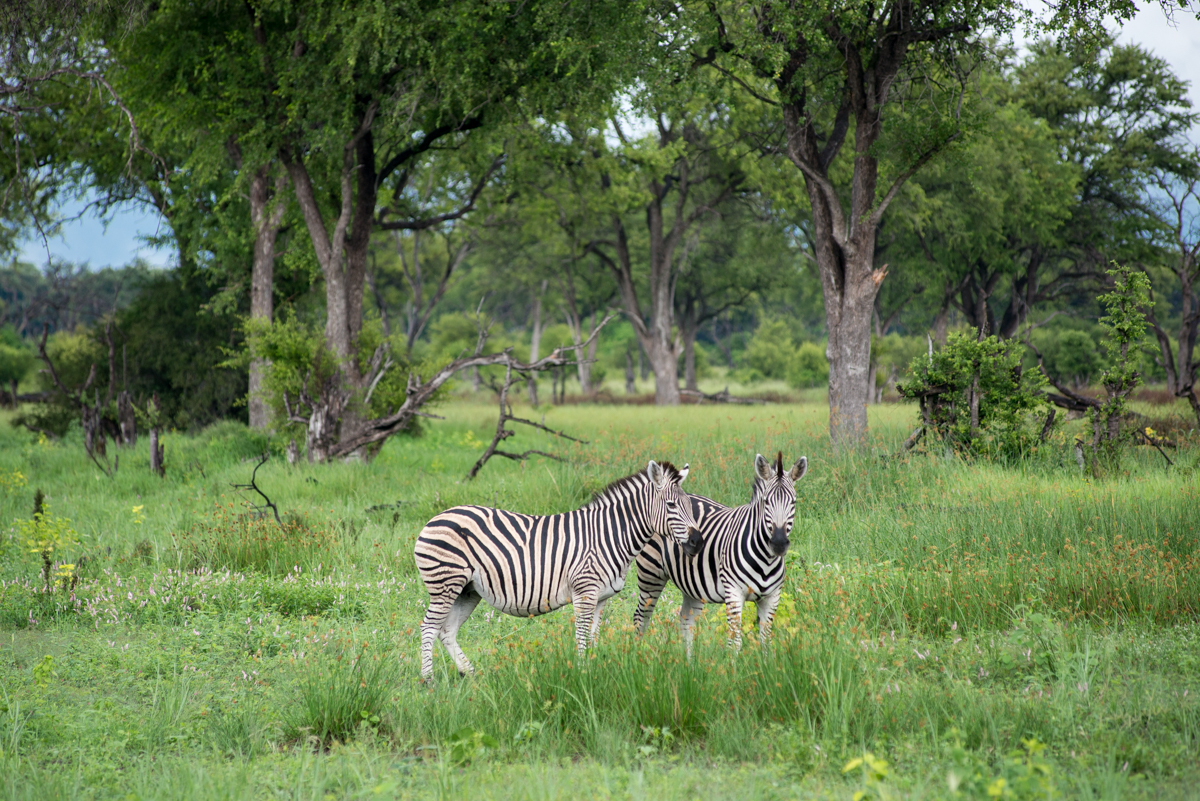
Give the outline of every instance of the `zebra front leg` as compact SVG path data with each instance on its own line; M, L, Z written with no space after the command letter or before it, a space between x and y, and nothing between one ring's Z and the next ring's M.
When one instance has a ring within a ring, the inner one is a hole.
M703 612L704 602L684 594L683 601L679 614L680 629L685 645L687 660L691 659L693 651L693 635L695 622Z
M667 576L658 560L661 554L651 554L652 545L644 549L637 559L638 601L633 618L636 634L642 635L653 614L657 602L667 584Z
M745 598L738 595L726 595L725 601L727 620L727 645L735 653L740 652L742 641L742 614Z
M781 592L777 589L774 593L759 598L757 602L757 614L759 629L759 641L764 645L770 641L772 630L773 619L781 598Z

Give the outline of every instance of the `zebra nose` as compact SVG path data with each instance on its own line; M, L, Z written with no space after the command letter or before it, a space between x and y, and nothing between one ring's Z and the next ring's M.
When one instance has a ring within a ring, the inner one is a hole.
M774 527L770 541L770 545L772 550L776 556L783 556L786 552L790 544L786 528Z
M684 554L691 557L698 552L702 543L702 538L699 530L695 528L689 528L689 535L687 540L683 547Z

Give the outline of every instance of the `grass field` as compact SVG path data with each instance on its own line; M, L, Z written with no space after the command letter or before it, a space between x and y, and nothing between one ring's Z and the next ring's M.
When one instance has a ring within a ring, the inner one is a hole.
M225 423L196 435L166 435L167 477L152 476L144 440L108 479L86 459L80 441L42 442L0 420L0 793L5 798L845 798L1195 798L1200 791L1200 447L1180 447L1171 468L1151 449L1131 449L1120 473L1098 482L1081 476L1068 446L1071 427L1020 465L972 464L936 452L893 458L915 415L908 405L871 407L871 446L851 456L831 453L822 404L728 407L564 406L532 412L590 444L560 444L522 430L512 447L556 450L569 462L493 460L474 483L463 478L495 428L495 406L458 399L420 437L391 441L372 463L288 467L283 444ZM673 617L679 596L669 589L645 638L631 634L634 581L608 606L598 646L581 659L574 652L569 610L526 621L479 608L459 636L480 675L460 679L439 647L434 688L419 685L417 629L426 597L412 561L412 544L425 520L448 506L471 501L542 514L575 508L608 482L659 458L692 465L686 488L731 504L746 502L755 452L809 455L810 473L800 482L788 580L772 646L730 655L723 647L724 613L710 608L698 627L696 659L686 662ZM53 558L77 567L46 590L40 558L25 543L35 488L45 490L51 515L71 521ZM264 447L274 454L257 479L284 516L284 527L250 513L243 484Z

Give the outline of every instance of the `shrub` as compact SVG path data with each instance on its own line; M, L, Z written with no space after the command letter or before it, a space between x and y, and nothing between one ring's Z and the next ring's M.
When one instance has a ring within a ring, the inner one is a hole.
M956 450L982 455L1019 456L1029 452L1040 430L1032 419L1033 413L1047 407L1043 392L1046 380L1039 370L1022 370L1020 355L1012 342L1002 342L994 336L978 341L965 334L951 334L945 346L934 354L916 357L911 364L909 381L897 387L903 396L920 403L922 420L929 434L935 434Z
M795 350L790 329L785 322L778 320L769 320L760 324L744 351L742 361L745 366L766 378L775 379L785 379L793 361Z
M809 388L826 384L829 376L829 366L824 349L816 343L807 342L800 345L795 351L787 372L788 384L795 388Z

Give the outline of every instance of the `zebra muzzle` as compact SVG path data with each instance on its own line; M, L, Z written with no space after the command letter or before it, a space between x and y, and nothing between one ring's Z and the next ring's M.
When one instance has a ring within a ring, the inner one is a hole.
M782 557L786 552L790 544L786 529L780 528L775 528L770 539L770 547L775 556Z
M699 530L691 527L687 541L682 546L683 551L686 556L693 556L698 553L703 541Z

